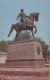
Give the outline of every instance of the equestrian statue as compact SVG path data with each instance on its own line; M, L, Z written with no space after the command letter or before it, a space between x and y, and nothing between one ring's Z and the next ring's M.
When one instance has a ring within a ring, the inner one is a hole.
M15 30L16 31L15 42L17 41L17 37L21 31L22 30L31 30L33 38L35 38L34 35L33 29L35 29L35 35L37 31L36 25L35 27L34 22L35 21L37 21L38 23L39 17L39 13L33 12L28 16L25 14L23 9L21 9L21 11L17 17L17 21L19 17L20 18L19 22L15 23L17 24L12 24L10 31L8 35L8 38L10 36L13 30Z

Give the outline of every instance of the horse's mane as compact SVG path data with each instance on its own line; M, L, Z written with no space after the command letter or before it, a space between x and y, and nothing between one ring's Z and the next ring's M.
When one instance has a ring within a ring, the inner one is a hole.
M33 15L34 14L36 14L36 12L32 12L32 13L31 12L29 16Z
M33 12L28 16L31 18L33 18L34 16L36 22L37 20L38 22L39 17L39 13Z

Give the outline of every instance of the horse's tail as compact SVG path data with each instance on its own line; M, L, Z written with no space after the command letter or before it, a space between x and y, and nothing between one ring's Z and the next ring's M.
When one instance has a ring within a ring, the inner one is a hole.
M12 33L14 24L13 23L10 29L10 31L7 37L9 37L11 34Z

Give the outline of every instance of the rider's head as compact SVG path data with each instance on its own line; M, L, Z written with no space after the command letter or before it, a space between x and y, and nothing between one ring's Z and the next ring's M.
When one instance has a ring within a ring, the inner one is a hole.
M21 12L24 12L23 8L22 10L21 8Z

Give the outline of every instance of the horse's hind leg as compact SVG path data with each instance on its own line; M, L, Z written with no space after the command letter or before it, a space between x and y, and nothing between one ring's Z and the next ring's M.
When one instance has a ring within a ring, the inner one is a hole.
M10 31L8 35L8 38L10 36L13 30L13 26L12 24Z
M17 42L17 38L19 34L19 32L17 32L15 38L15 42Z
M17 42L17 37L19 33L17 33L15 37L15 42Z
M35 38L34 35L33 29L31 30L33 38L34 39Z

